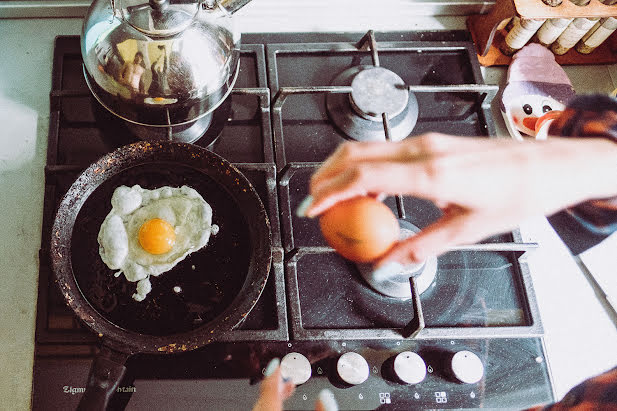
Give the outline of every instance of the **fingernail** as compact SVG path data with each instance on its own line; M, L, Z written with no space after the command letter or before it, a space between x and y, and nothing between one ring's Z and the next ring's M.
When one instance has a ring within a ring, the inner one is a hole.
M377 282L384 281L389 278L394 276L402 272L404 268L402 264L394 261L388 261L379 266L374 270L372 275L373 279Z
M296 211L296 216L299 217L306 217L306 212L312 204L313 202L313 197L309 195L308 196L304 198L297 208Z
M338 411L339 409L333 393L328 389L322 389L318 395L318 399L321 403L324 410L329 411Z
M273 358L268 364L265 369L264 374L267 377L273 374L279 366L281 361L277 358Z

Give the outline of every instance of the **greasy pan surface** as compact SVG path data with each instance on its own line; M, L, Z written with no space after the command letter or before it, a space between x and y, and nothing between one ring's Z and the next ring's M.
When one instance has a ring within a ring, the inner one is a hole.
M266 282L270 266L271 246L269 223L262 203L247 179L225 160L205 149L190 144L139 142L119 149L103 157L84 171L71 187L60 204L52 230L51 249L52 264L58 285L68 304L89 327L104 338L105 344L123 352L172 352L193 349L211 342L223 332L231 330L245 318L257 301ZM111 197L116 187L135 184L151 189L166 185L176 187L187 185L197 190L213 209L213 224L219 225L219 233L211 237L207 247L193 253L171 270L158 277L150 277L153 288L144 301L138 303L132 299L136 284L128 281L122 276L116 278L99 257L97 237L100 226L111 207ZM173 287L181 287L179 293Z

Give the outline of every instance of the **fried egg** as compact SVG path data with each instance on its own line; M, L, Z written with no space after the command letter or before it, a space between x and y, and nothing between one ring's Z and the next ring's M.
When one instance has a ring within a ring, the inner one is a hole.
M151 190L136 185L132 187L120 186L115 189L111 199L112 208L101 225L98 236L99 253L104 263L112 270L119 270L115 276L123 274L128 281L137 282L136 291L132 298L142 302L151 290L150 276L158 276L170 270L189 254L206 246L210 237L218 232L218 226L212 224L212 210L210 206L196 190L187 186L177 188L166 186Z

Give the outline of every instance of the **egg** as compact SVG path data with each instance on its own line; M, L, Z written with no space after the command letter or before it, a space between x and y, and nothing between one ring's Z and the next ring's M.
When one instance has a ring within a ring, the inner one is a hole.
M151 190L136 185L132 187L120 186L115 189L111 199L112 208L101 225L98 236L99 252L102 260L110 269L117 270L116 276L123 274L128 281L137 282L136 292L132 297L137 301L143 301L151 290L150 276L158 276L170 270L189 254L206 246L210 237L218 232L218 226L212 224L212 210L210 206L197 191L187 186L177 188L166 186Z
M320 227L323 235L328 244L344 257L355 262L371 262L385 254L399 238L400 229L397 219L389 208L378 200L368 197L359 197L341 202L335 205L322 214L320 218Z

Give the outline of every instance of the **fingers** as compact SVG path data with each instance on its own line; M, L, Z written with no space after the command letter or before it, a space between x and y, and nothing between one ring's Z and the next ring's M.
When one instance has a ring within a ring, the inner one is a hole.
M427 134L397 143L348 143L342 146L315 174L311 181L310 191L313 201L309 207L303 209L306 216L313 217L320 214L338 202L357 196L379 193L411 195L430 200L441 204L450 202L455 200L462 204L478 201L476 196L472 196L465 187L469 182L481 178L494 185L498 175L489 173L495 168L503 174L510 171L512 156L516 157L517 153L511 152L513 147L522 148L521 144L509 140L455 137L433 134ZM484 185L476 182L476 188Z
M402 143L378 142L348 142L340 145L337 149L322 165L316 172L311 179L311 183L317 183L323 179L328 179L340 173L356 162L365 161L372 161L390 159L397 159L404 156L404 150L401 150Z
M428 133L410 138L397 142L348 142L341 145L322 165L312 177L311 185L333 177L355 164L366 162L390 161L405 162L415 160L446 152L450 150L465 151L476 149L478 141L486 143L486 139L482 138L457 137L436 133Z
M328 389L323 389L319 394L317 400L315 404L315 411L338 411L338 405L336 401L333 393Z
M432 199L432 193L426 191L428 180L433 177L433 173L426 169L423 164L388 162L377 162L365 163L351 167L329 179L323 180L312 187L312 203L305 212L306 216L313 217L320 214L330 207L339 202L358 196L370 194L375 195L379 193L400 194L410 194Z
M276 357L268 365L264 373L265 377L261 384L260 391L260 396L252 411L278 411L283 409L283 402L293 394L295 387L293 383L284 381L281 375L280 362Z
M295 390L295 386L292 382L284 381L281 375L280 362L278 358L274 358L268 365L264 373L265 377L261 384L260 391L260 396L252 411L283 411L283 402L293 395ZM315 411L338 411L338 406L333 394L330 390L324 389L319 394L315 406Z
M442 192L438 179L451 178L451 174L445 167L455 163L448 156L448 152L454 150L458 153L471 150L477 145L474 138L460 138L436 134L426 134L396 143L385 142L381 143L345 143L337 150L312 177L310 189L313 203L309 206L302 208L303 214L311 218L320 214L337 203L353 197L379 193L416 195L430 200L439 200Z
M388 263L397 263L403 265L423 262L430 257L440 255L450 250L453 246L469 244L474 244L489 236L511 230L521 219L517 217L509 217L500 212L480 212L466 209L455 206L449 206L444 211L444 216L415 235L396 244L383 256L375 264L377 270L383 267L394 266Z
M383 267L390 262L396 262L402 265L423 262L429 257L439 255L447 251L451 246L476 242L484 237L482 233L487 231L479 227L478 220L473 212L456 207L448 207L441 218L415 235L393 246L377 263L376 267Z
M290 381L285 381L283 378L284 383L282 396L284 401L291 397L295 391L296 387L295 384Z

